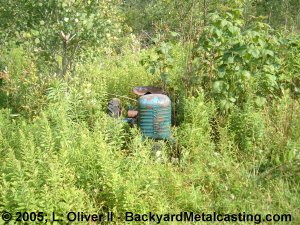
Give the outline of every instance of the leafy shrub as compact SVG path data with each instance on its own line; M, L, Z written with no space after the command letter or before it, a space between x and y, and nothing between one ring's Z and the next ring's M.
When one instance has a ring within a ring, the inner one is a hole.
M138 213L152 212L161 213L187 211L202 212L293 213L295 225L299 220L299 133L298 70L299 47L297 38L284 38L261 22L245 24L240 11L234 9L226 13L212 16L210 25L206 28L199 44L194 50L197 57L188 62L191 46L172 44L166 38L165 43L142 50L121 46L117 55L108 47L92 52L87 51L75 57L89 56L78 61L76 73L63 79L43 72L51 70L47 62L40 64L27 51L28 43L3 49L0 61L1 70L8 72L10 78L2 81L1 96L0 125L0 211L37 211L52 212L81 211L94 213L112 211L122 218L125 211L132 211ZM164 83L173 103L172 116L178 118L172 131L177 141L176 155L171 147L162 141L144 140L139 129L126 127L122 122L106 116L106 104L113 95L122 98L123 106L136 105L131 89L139 85L161 85L161 72L168 72ZM150 54L149 63L157 66L157 72L151 77L139 62ZM153 157L150 152L158 143L162 150L160 159ZM33 13L37 13L32 2L19 7L33 7ZM186 69L190 69L190 81L186 82ZM17 7L9 2L8 10ZM34 22L39 23L39 17L33 17ZM79 6L75 4L68 15ZM69 44L75 44L77 35ZM111 3L101 2L101 7ZM121 218L116 224L125 223ZM103 51L109 54L97 55ZM63 27L72 32L71 27ZM37 46L47 44L39 42ZM226 115L219 112L226 111Z
M245 21L243 18L243 12L241 8L234 8L225 12L222 16L216 13L210 14L210 24L204 31L197 46L193 49L199 57L195 59L194 66L194 76L200 76L201 85L209 96L217 101L221 111L227 111L234 105L242 106L253 93L256 100L256 104L260 106L264 104L268 99L273 99L281 95L281 89L282 85L281 72L283 62L287 59L278 54L283 46L281 37L267 25L257 20L245 25ZM292 67L288 67L288 71L293 71ZM290 78L290 81L295 80L295 78ZM294 84L289 84L295 87L295 81ZM293 73L292 77L296 76ZM283 73L290 73L286 71Z
M13 213L19 211L23 212L25 211L34 212L41 211L48 212L52 211L79 210L87 210L91 209L86 193L81 189L74 187L76 177L74 172L71 168L67 167L65 163L52 147L55 139L52 134L51 129L47 123L47 119L43 118L38 118L36 124L40 132L36 132L32 133L34 126L22 119L19 119L19 125L15 124L10 127L10 130L4 130L2 126L10 120L8 112L1 111L1 137L4 142L3 151L2 166L0 170L1 182L0 188L1 196L1 202L0 209L10 211Z
M40 69L45 72L52 71L52 74L56 73L62 75L66 75L67 70L73 72L75 63L84 59L89 53L88 49L92 49L99 54L98 47L103 45L109 50L120 41L120 37L128 30L123 22L123 16L120 7L119 1L76 1L52 0L47 2L21 1L15 2L10 0L5 7L0 7L1 30L3 31L1 35L1 44L7 44L12 40L18 44L25 46L31 54L39 63ZM14 20L11 20L10 15L14 15ZM47 63L47 68L44 67L46 61Z
M23 112L23 115L33 116L38 114L44 106L46 100L44 94L45 89L50 82L46 79L41 79L38 74L36 65L28 55L26 55L25 51L22 47L18 47L13 45L9 51L9 47L3 51L2 59L7 71L7 78L3 80L1 90L2 96L1 103L3 106L12 108L14 113L18 113Z
M247 104L243 110L236 107L232 110L232 112L229 117L229 121L228 130L234 137L235 142L239 149L241 153L241 158L252 163L262 160L261 157L263 154L263 146L264 140L266 133L266 128L265 119L262 112L252 106L255 104Z

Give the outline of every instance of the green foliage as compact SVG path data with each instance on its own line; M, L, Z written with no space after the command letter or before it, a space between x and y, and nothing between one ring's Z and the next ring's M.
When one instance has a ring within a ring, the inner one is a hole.
M291 90L291 95L294 97L299 97L300 91L299 86L300 88L300 74L299 76L300 68L300 40L299 36L295 35L284 39L282 42L282 51L281 51L284 57L280 73L280 80L282 85L282 89L286 90L287 89Z
M299 36L285 34L262 22L263 18L250 18L246 15L244 1L137 1L131 12L126 6L134 1L64 1L51 1L39 3L31 1L9 1L0 5L2 37L0 64L0 211L37 211L62 213L70 211L93 213L103 213L111 211L122 218L114 224L124 224L124 212L177 213L181 211L235 213L290 213L294 216L291 224L299 224L299 160L300 139L299 73L300 51ZM122 102L124 116L128 105L136 107L135 96L131 93L133 86L154 85L162 86L172 100L173 135L176 140L173 146L163 141L144 140L138 127L130 127L108 116L106 112L107 103L111 97L119 97ZM127 26L122 26L126 9L128 24L138 24L132 29L136 32L146 27L149 32L158 31L156 40L145 48L134 35L126 35ZM68 67L64 80L57 76L60 71L52 69L54 60L61 71L67 61ZM76 34L67 44L67 54L61 53L64 49L60 31L70 38ZM137 15L136 8L145 8L137 18L151 15L151 19L133 21L133 15ZM157 157L150 153L159 144L162 154ZM70 76L71 63L76 61L76 72ZM208 20L207 13L210 8L216 9ZM219 2L226 3L224 7L215 7ZM152 18L158 27L151 27ZM16 20L11 20L12 12Z
M257 20L249 24L245 25L241 8L235 8L226 11L222 16L216 13L210 14L210 24L205 30L199 40L199 44L194 49L197 56L194 61L194 76L199 77L202 86L206 91L208 96L218 101L221 111L227 111L235 105L242 106L252 94L255 96L257 105L262 106L267 100L281 96L281 90L288 86L295 88L295 82L290 82L295 80L295 74L293 74L288 85L287 80L283 83L281 77L282 64L288 60L275 52L285 51L280 49L284 48L283 40L278 34L267 25ZM294 70L290 66L288 70Z
M0 92L2 94L1 103L4 107L8 107L12 108L14 113L18 113L22 111L28 115L32 116L38 114L45 103L45 97L43 94L43 92L47 86L48 82L47 80L42 80L38 77L36 65L28 55L26 55L25 50L21 47L11 46L10 51L6 50L2 51L2 59L6 69L7 76L3 80Z
M173 67L173 63L172 48L173 46L171 42L160 40L160 37L158 37L154 39L153 40L156 45L155 52L152 54L147 55L141 62L142 65L145 66L148 72L149 73L153 75L158 73L161 81L161 86L163 90L167 90L167 83L168 83L170 79L169 70Z
M1 111L1 137L6 143L1 150L3 154L1 170L1 183L0 187L1 197L1 210L11 210L12 212L23 211L47 211L86 210L91 209L85 192L75 187L75 181L76 177L74 171L66 166L65 162L61 160L61 158L51 146L54 141L48 122L45 118L39 118L32 125L21 119L18 127L15 122L8 130L3 130L2 125L9 122L9 112ZM36 126L40 130L35 130ZM78 196L75 200L73 196ZM32 132L34 130L37 132Z
M296 0L290 0L274 1L260 0L256 0L258 1L253 1L253 10L259 15L263 15L267 18L265 19L272 27L283 28L286 30L298 31L298 33L300 28L299 25L300 20L299 9L299 2Z
M89 1L57 0L52 0L45 2L23 1L11 1L1 4L0 10L1 44L8 44L12 40L18 44L24 44L32 54L39 61L47 61L53 65L52 69L53 73L66 73L65 69L67 68L72 72L74 69L74 63L86 56L87 51L91 49L97 52L97 47L101 46L105 46L107 50L114 46L127 28L121 25L123 20L118 1ZM10 20L12 15L14 15L14 20ZM41 69L46 70L42 68L44 64L41 64Z
M205 154L204 152L210 151L214 148L214 144L211 141L211 133L210 120L215 116L214 107L208 103L208 107L204 100L203 93L199 93L199 96L185 99L184 108L184 121L179 132L181 142L180 143L186 150L183 151L183 159L188 161L195 157L196 159L202 155L200 154Z
M179 34L178 37L183 42L187 42L197 37L201 31L203 26L207 21L207 15L209 11L219 9L222 4L227 1L222 0L214 1L210 1L206 0L202 1L191 0L181 1L155 0L151 1L139 0L128 0L124 5L126 12L126 22L133 28L133 32L139 35L142 40L149 41L157 33L162 34L173 31Z

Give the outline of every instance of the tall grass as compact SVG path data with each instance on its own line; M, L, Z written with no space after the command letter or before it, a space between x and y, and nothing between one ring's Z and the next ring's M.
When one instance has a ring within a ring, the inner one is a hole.
M50 78L36 94L27 90L36 87L35 81L28 84L29 89L9 89L20 78L14 78L14 73L24 74L24 67L11 71L11 80L2 85L2 91L11 90L0 100L6 103L0 112L0 150L1 154L0 179L0 211L37 211L52 212L81 211L97 213L111 211L122 217L126 211L141 213L151 212L162 213L177 213L181 211L234 213L242 212L253 213L291 213L294 217L292 224L300 223L299 212L300 198L299 185L300 113L299 102L287 96L259 108L250 102L244 109L235 108L229 116L220 116L213 102L206 101L201 90L196 96L186 98L181 103L182 111L180 125L172 129L177 142L179 160L174 159L173 149L167 144L162 142L162 156L160 160L149 156L154 142L148 139L144 141L138 128L130 128L106 115L106 103L112 94L131 96L130 91L136 85L151 85L156 79L145 74L144 68L138 63L141 54L126 53L122 56L102 58L98 63L81 65L77 71L77 75L68 82ZM38 71L33 70L28 76L38 76ZM124 99L124 106L134 103ZM175 68L174 72L180 73L180 68ZM124 224L121 218L116 224ZM42 102L36 108L37 100Z

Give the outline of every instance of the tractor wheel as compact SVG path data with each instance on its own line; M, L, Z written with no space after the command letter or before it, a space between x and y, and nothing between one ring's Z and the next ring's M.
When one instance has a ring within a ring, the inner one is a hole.
M120 99L116 98L112 98L109 102L108 107L108 113L111 117L115 118L119 118L121 115L121 103Z

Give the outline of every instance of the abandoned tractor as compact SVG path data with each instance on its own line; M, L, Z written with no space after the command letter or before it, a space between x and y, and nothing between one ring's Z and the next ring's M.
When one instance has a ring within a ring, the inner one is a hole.
M141 130L144 138L150 138L156 140L167 140L171 142L174 141L171 134L171 101L169 97L163 93L162 89L156 87L146 86L140 86L134 88L132 92L139 96L138 101L138 106L137 110L129 109L127 113L127 118L122 120L131 124L137 124ZM119 118L121 115L121 102L118 98L114 98L110 100L108 107L108 111L109 115L115 118Z

